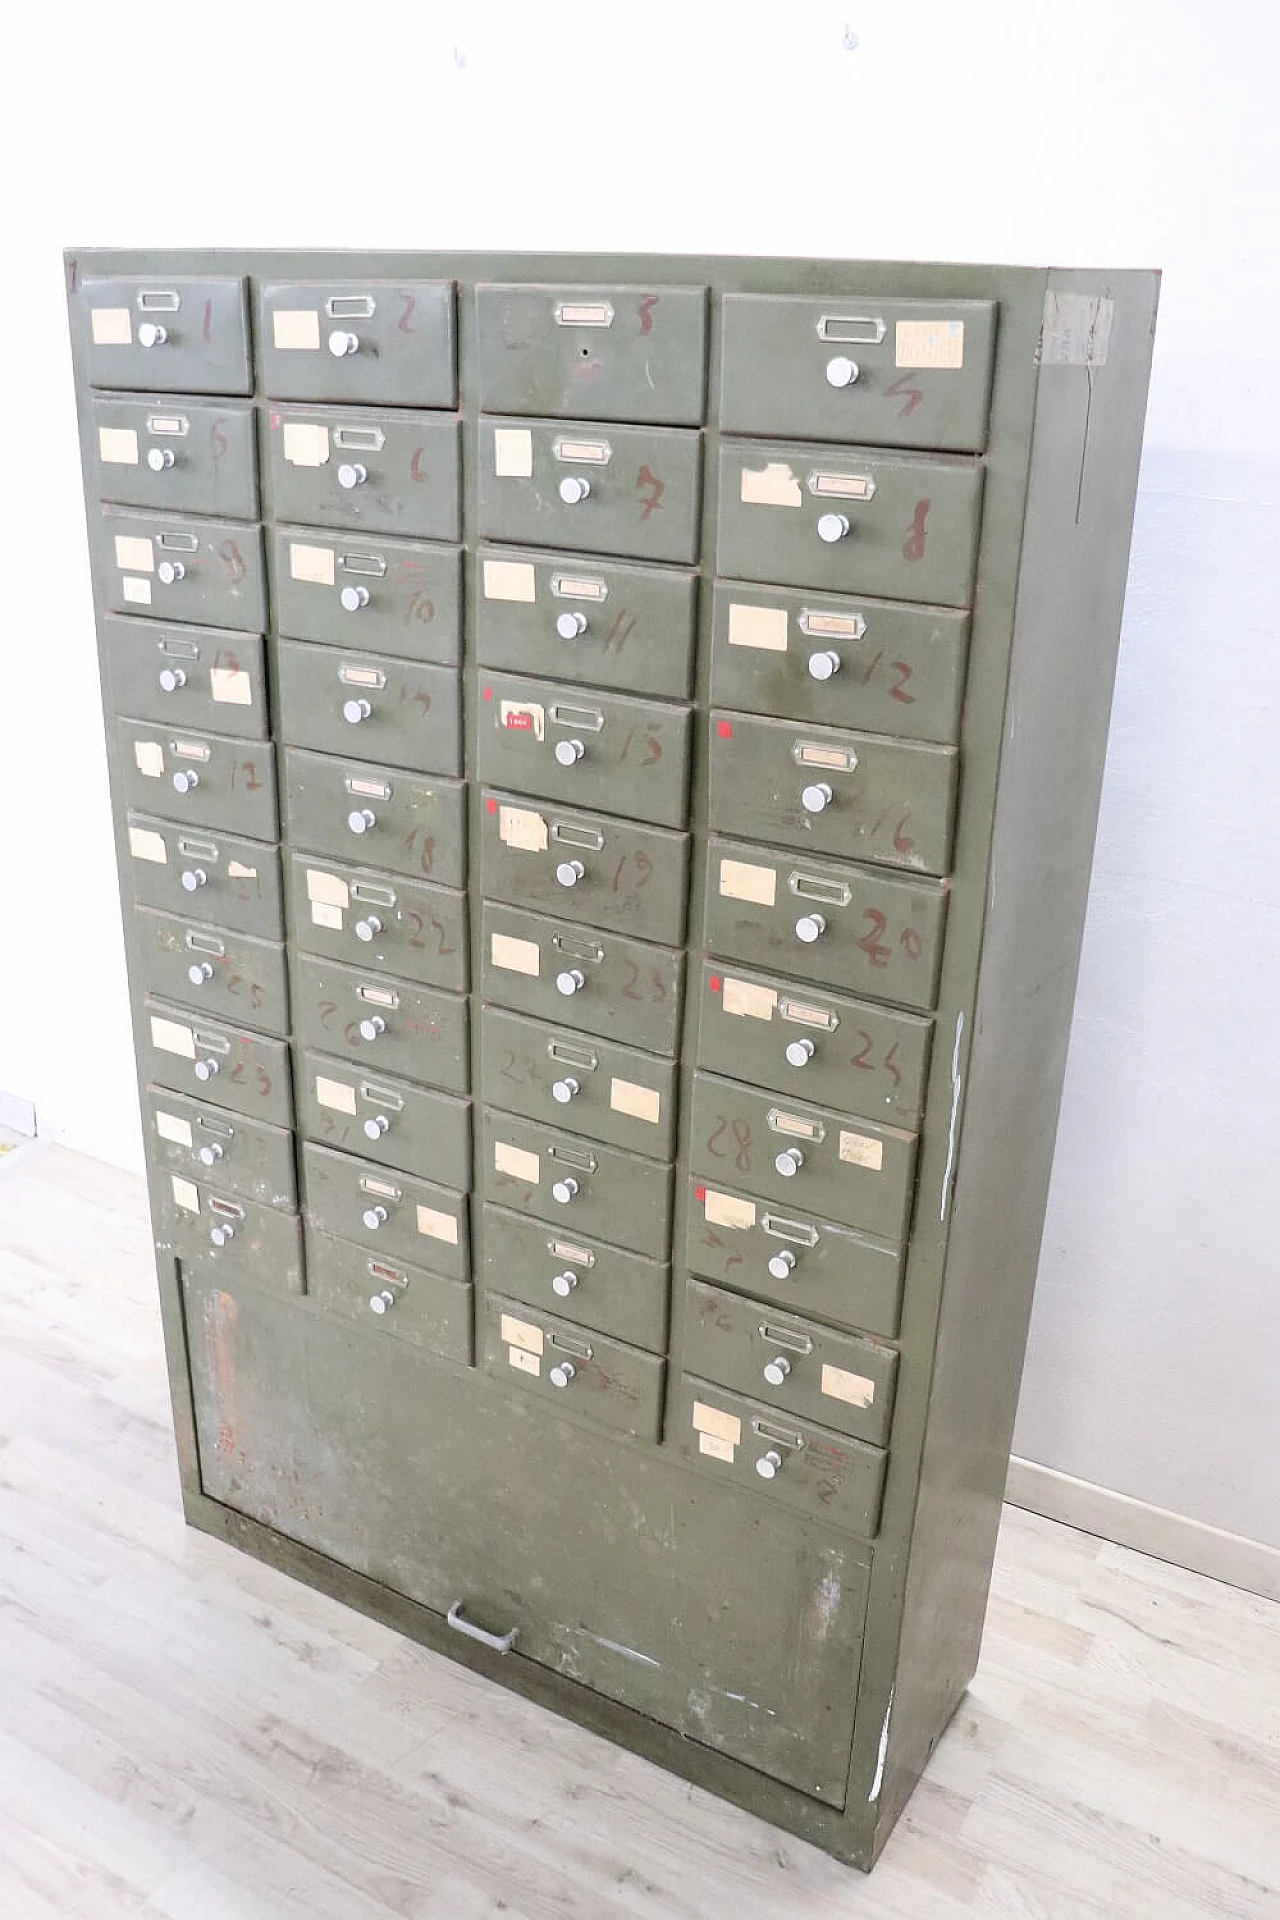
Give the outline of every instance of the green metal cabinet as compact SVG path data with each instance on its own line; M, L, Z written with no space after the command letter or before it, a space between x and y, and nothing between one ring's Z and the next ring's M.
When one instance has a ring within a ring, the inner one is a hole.
M1154 274L811 260L183 251L68 254L67 282L113 801L158 1270L187 1518L864 1869L874 1862L965 1688L977 1657L1039 1242L1083 917L1133 507L1157 288Z

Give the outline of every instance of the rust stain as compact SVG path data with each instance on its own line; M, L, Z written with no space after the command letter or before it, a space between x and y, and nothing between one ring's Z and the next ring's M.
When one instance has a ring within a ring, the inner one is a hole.
M217 1442L217 1450L223 1454L233 1451L236 1442L235 1371L233 1336L238 1314L238 1304L234 1297L217 1290L205 1304L206 1345L217 1403L221 1414Z

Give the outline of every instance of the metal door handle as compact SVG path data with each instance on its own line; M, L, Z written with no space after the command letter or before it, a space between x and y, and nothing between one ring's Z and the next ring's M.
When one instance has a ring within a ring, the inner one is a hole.
M451 1605L446 1616L448 1626L500 1654L511 1652L519 1630L514 1628L504 1635L493 1634L466 1620L463 1613L463 1603L459 1601Z

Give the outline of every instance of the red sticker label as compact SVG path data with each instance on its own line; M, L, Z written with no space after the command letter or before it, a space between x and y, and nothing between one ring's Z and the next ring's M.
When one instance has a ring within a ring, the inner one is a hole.
M496 799L489 797L486 802L486 806L488 814L493 814L497 812L498 808L498 803Z
M513 712L505 716L504 725L507 729L527 731L533 728L533 716L527 713Z
M705 1201L706 1194L706 1190L704 1186L696 1186L694 1191L696 1200L700 1201Z
M722 720L717 723L717 733L720 738L724 739L728 739L732 737L733 732L732 723Z
M720 976L716 975L711 975L708 982L709 989L714 992L720 992L722 985L722 980Z

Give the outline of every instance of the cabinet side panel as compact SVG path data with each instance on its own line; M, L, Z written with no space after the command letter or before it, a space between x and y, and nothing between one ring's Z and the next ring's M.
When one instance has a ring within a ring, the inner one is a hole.
M871 1790L877 1801L876 1846L882 1845L976 1666L999 1519L1047 1196L1084 921L1130 544L1158 283L1154 274L1056 273L1050 278L993 838L989 894L967 1085L955 1086L956 1112L962 1113L940 1324L907 1585L896 1690L882 1736L883 1767Z

